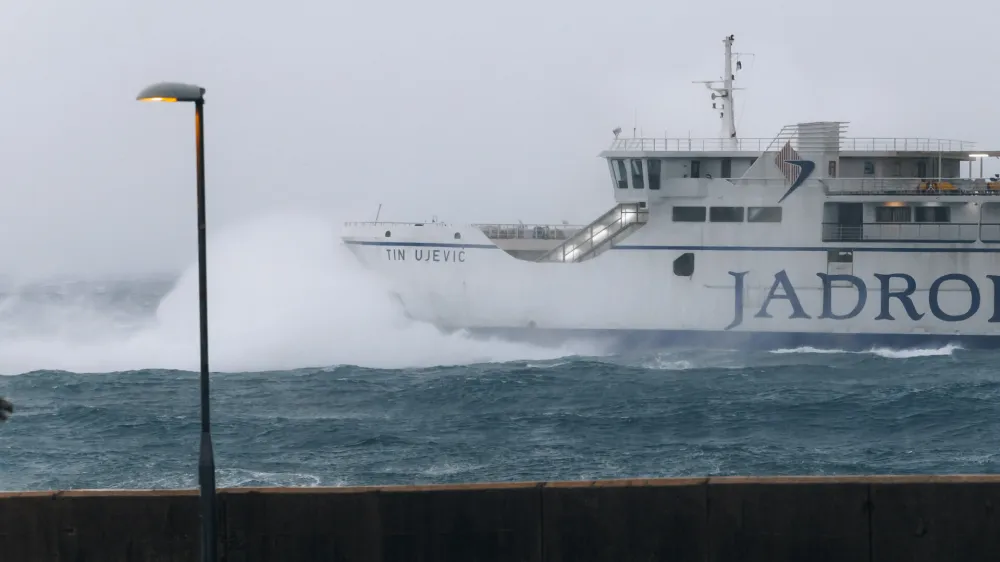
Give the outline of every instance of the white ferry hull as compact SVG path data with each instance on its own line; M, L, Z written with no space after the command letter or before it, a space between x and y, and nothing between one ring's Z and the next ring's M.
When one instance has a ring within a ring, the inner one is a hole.
M397 241L355 235L344 241L365 265L390 280L408 315L448 330L463 329L473 333L541 343L559 343L568 339L597 338L619 347L689 345L720 347L784 348L804 345L845 348L866 348L876 345L906 347L953 343L968 347L1000 347L1000 247L904 247L882 244L855 246L851 271L829 271L827 253L836 245L790 246L679 245L621 244L588 261L573 264L528 262L511 257L473 226L452 228L418 227L420 236L394 231ZM695 254L696 270L690 277L676 276L671 267L675 259L687 252ZM830 279L824 286L823 275L849 275ZM905 295L908 281L912 280L914 290Z

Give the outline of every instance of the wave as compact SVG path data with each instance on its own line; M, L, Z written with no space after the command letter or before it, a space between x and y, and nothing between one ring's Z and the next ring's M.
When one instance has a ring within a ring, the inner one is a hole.
M872 348L869 352L880 357L891 359L905 359L925 357L944 356L952 356L955 351L964 349L961 346L950 344L938 348L914 349L906 349L898 350L887 348Z
M865 351L851 351L839 349L825 349L806 346L787 349L770 350L769 352L775 354L867 354L889 359L905 359L940 356L952 356L955 351L964 349L959 345L949 344L939 347L903 349L897 349L874 347Z
M536 347L524 344L466 338L461 334L443 334L430 325L407 320L379 279L362 268L337 238L333 220L303 212L281 212L211 233L208 243L209 336L210 368L214 371L260 371L343 365L395 368L527 360L548 360L581 353L580 349ZM31 304L31 288L13 288L0 306L0 373L15 374L36 370L63 370L77 372L107 372L146 369L198 370L199 363L197 266L193 264L169 286L140 297L133 295L133 308L108 305L116 299L99 296L92 284L87 299L80 295L82 288L69 282L49 291L61 297Z

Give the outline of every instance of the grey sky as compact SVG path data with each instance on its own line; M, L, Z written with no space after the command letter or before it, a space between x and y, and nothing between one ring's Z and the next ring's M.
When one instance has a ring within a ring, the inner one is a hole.
M373 218L379 201L386 220L517 221L586 222L612 203L605 165L597 158L617 124L631 134L634 110L646 136L716 136L719 121L710 108L707 90L690 82L720 76L722 36L735 33L737 51L750 52L736 110L740 136L772 136L785 124L803 120L848 120L854 136L915 136L972 139L985 149L1000 147L996 115L996 4L986 0L947 3L848 0L796 3L525 1L326 2L192 1L157 3L111 0L33 2L9 0L0 6L0 79L4 87L0 115L0 179L6 204L0 207L0 256L9 274L72 272L98 274L177 269L193 261L195 249L192 107L133 102L139 89L160 79L196 82L207 88L206 133L210 228L215 228L280 207L303 207L330 215L331 221Z

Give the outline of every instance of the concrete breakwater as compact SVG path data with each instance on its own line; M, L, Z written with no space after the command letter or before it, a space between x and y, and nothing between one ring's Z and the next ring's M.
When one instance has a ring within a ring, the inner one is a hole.
M847 561L1000 560L1000 476L909 476L901 477L702 478L338 488L241 488L220 490L219 558L228 562L300 561L377 562L415 561L606 562L655 561ZM6 562L189 561L200 559L197 490L80 491L0 493L0 559Z

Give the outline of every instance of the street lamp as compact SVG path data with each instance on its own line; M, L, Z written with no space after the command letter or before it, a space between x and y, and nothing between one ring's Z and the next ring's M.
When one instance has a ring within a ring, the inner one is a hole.
M217 562L215 462L210 427L209 404L209 379L207 317L206 242L203 112L205 89L198 86L178 83L159 83L147 87L138 94L137 100L163 102L193 102L195 106L197 193L198 248L200 328L200 383L201 405L201 440L198 466L201 506L202 530L202 562Z

